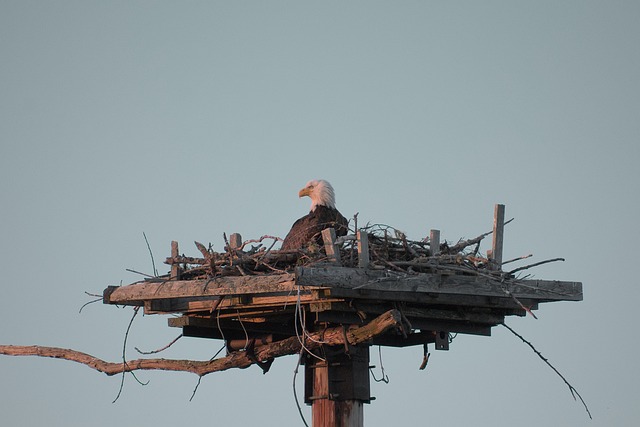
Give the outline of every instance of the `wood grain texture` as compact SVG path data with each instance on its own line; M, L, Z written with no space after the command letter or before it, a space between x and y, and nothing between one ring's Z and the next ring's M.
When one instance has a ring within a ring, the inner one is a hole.
M399 272L379 271L346 268L298 267L296 271L296 283L302 286L317 286L356 290L366 290L382 291L390 293L423 293L457 295L482 296L501 298L510 298L509 293L518 298L526 298L542 301L582 301L582 284L578 282L539 280L519 280L511 279L502 281L483 276L461 275L419 274L404 274Z

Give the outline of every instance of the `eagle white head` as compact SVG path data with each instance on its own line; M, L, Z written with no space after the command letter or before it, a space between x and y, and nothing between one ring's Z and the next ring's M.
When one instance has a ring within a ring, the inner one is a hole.
M299 191L299 197L307 196L311 198L312 202L310 211L315 211L316 206L320 205L335 209L335 196L334 189L328 181L320 179L321 180L312 180L308 182L304 188Z

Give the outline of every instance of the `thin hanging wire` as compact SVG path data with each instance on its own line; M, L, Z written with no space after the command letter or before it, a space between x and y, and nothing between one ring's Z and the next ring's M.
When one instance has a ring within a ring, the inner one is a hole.
M373 370L373 367L370 367L370 372L375 382L380 382L389 383L389 377L386 375L385 370L383 364L381 350L381 346L378 346L379 359L381 371L381 378L376 378L376 376Z

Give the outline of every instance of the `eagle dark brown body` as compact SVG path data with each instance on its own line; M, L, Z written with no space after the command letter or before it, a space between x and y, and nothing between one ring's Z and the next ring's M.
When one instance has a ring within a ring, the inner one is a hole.
M348 230L348 222L344 216L336 209L321 205L319 205L307 215L297 220L293 225L289 233L285 238L281 248L283 250L293 250L302 248L312 241L322 246L323 244L321 233L324 229L334 227L337 236L342 236L347 234Z

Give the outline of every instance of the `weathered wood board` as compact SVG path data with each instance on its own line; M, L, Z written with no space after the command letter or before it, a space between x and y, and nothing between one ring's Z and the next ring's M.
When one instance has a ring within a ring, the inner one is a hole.
M120 287L110 287L106 289L104 297L105 303L126 305L131 304L137 304L149 300L180 298L193 298L255 294L270 294L294 291L296 286L294 274L276 274L261 276L239 276L217 277L206 280L192 280L188 281L176 280L143 281Z
M578 282L570 282L539 280L520 280L510 279L502 281L485 276L475 275L447 274L405 274L396 272L334 267L298 267L296 271L296 283L301 286L313 286L354 290L371 290L389 292L389 298L393 300L392 293L435 294L478 296L505 298L511 297L533 299L539 301L582 301L582 284Z

